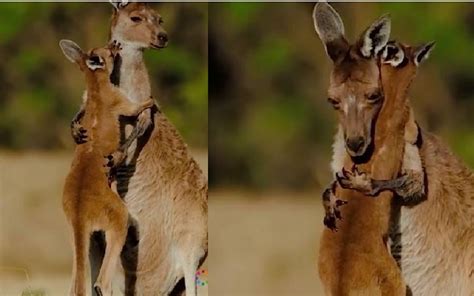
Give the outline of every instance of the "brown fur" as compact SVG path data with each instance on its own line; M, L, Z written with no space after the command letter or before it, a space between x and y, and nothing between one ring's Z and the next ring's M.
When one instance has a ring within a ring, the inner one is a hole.
M387 251L386 244L390 215L392 192L382 192L377 199L370 199L355 191L338 190L337 195L349 203L341 209L343 220L340 224L340 231L336 233L325 230L321 241L319 263L319 270L328 295L404 295L405 287L396 264ZM357 84L371 76L375 81L371 84L363 85L362 89L369 89L381 83L384 95L384 101L375 125L374 152L370 161L360 166L363 171L370 172L373 178L394 178L399 172L401 165L401 157L405 143L404 132L404 126L408 118L409 110L406 106L406 90L412 78L401 71L395 71L391 66L385 65L381 67L381 82L377 74L378 70L373 68L377 64L368 64L364 62L358 66L365 69L359 72L367 75L350 80ZM353 164L348 156L345 161L345 166L350 168ZM368 75L369 69L374 70ZM353 83L350 87L356 87Z
M117 150L119 143L119 130L118 119L119 115L135 116L139 113L153 104L152 99L141 104L131 104L109 81L107 68L112 67L111 50L102 48L93 50L90 54L83 56L83 60L78 62L86 77L87 85L87 100L85 106L86 113L83 120L83 124L90 132L90 140L85 144L77 146L71 168L65 183L63 197L63 209L72 228L73 235L74 253L73 283L71 289L71 295L86 295L86 264L89 248L89 237L94 230L104 230L108 244L105 257L95 286L102 291L103 295L111 295L111 281L114 269L125 240L128 218L128 212L124 203L109 187L106 171L103 167L104 163L104 155L112 154ZM84 61L92 55L100 56L105 61L106 69L89 70Z
M405 295L405 287L396 263L388 252L386 244L388 230L391 199L390 192L376 199L370 199L358 192L347 190L338 190L336 194L349 202L340 210L344 219L340 224L340 232L334 233L327 229L323 233L320 246L318 268L327 295ZM378 153L381 144L385 139L377 135L386 134L389 123L382 121L390 119L393 106L389 103L396 99L398 88L392 93L388 88L383 105L378 97L384 87L376 58L361 57L361 47L370 53L370 43L366 42L367 36L365 32L355 45L335 40L344 40L342 20L328 4L318 3L314 12L316 30L325 44L328 54L334 62L334 68L331 75L329 93L332 102L339 111L340 118L349 113L348 106L356 104L360 109L358 117L348 121L342 120L335 148L336 156L334 169L339 170L344 166L351 167L353 162L340 145L355 137L362 137L364 141L363 149L350 152L352 157L359 157L367 152L372 134L371 126L375 123L374 154ZM404 145L403 128L394 140L400 142L400 156ZM363 168L370 172L374 161L369 160ZM382 21L376 21L370 28L377 28ZM393 170L387 174L396 174L399 170ZM323 15L324 23L317 19ZM357 124L354 130L352 124Z
M137 221L139 234L138 257L138 267L134 270L124 270L127 276L136 277L136 287L126 286L127 295L167 295L181 278L185 278L187 295L196 295L195 272L207 255L208 246L207 223L207 195L208 187L206 178L197 164L190 154L186 145L176 129L163 113L151 114L148 110L140 114L135 130L149 131L148 140L139 139L140 145L135 141L127 154L137 156L127 159L127 165L136 165L135 172L129 179L127 192L124 197L128 210ZM130 20L130 16L137 13L146 18L158 15L147 5L131 3L113 13L111 29L111 38L120 42L123 48L121 55L123 60L120 72L120 88L131 101L139 102L150 96L151 90L148 74L143 58L143 49L154 48L155 36L164 30L155 21L153 26L141 26L137 28ZM126 130L127 135L132 131L129 125Z
M368 165L371 171L371 179L367 178L367 174L359 173L359 169L346 174L338 180L344 188L355 189L366 194L377 195L381 190L396 189L387 186L399 174L400 170L405 168L410 177L423 174L421 164L413 172L413 159L420 160L420 154L416 144L418 137L418 129L414 117L413 112L409 106L409 101L407 95L408 89L417 72L417 66L414 61L419 51L415 48L399 44L391 43L390 47L398 49L403 55L403 62L394 68L388 61L382 59L381 76L383 91L386 98L381 112L378 117L375 132L375 146L378 150L373 153L371 161ZM350 181L359 182L359 186L349 185ZM404 147L409 147L408 156L404 152ZM374 188L376 184L380 188Z
M474 208L474 174L435 136L421 130L421 147L418 151L425 170L427 183L422 185L427 187L424 202L417 204L420 193L420 183L419 176L408 174L406 178L400 178L386 183L392 186L392 190L404 194L404 203L408 203L409 207L402 207L399 223L401 239L399 243L400 251L399 257L402 274L413 295L470 295L474 293L473 274L474 251L470 248L474 243L474 230L473 226ZM416 207L409 203L415 201ZM405 51L414 50L405 47ZM409 123L413 122L413 114L411 119Z

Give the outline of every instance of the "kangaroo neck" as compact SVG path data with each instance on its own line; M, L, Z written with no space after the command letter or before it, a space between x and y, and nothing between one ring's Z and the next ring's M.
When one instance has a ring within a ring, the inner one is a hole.
M377 129L384 131L381 133L377 133L377 138L391 137L402 134L401 132L404 128L409 116L408 95L408 91L412 78L407 78L399 77L399 79L388 79L388 77L383 77L382 82L385 99L377 121Z
M124 92L128 99L134 102L140 102L148 99L151 95L151 90L148 73L143 57L143 49L124 43L122 43L122 49L120 53L121 58L120 69L120 78L118 87Z

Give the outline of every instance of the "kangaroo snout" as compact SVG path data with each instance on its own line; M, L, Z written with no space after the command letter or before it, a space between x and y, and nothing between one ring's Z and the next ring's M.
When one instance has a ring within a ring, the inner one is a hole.
M157 37L158 39L159 47L166 47L168 43L168 34L165 32L160 32Z
M351 156L360 156L364 154L365 150L366 139L364 137L360 136L355 136L357 137L351 137L346 139L346 145L349 151L348 151Z

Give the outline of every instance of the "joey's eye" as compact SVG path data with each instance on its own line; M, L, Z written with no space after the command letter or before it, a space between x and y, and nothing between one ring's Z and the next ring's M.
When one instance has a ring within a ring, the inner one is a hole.
M338 110L340 107L340 102L338 100L331 98L329 98L327 99L329 103L333 105L334 109Z
M369 103L376 103L380 101L381 101L382 97L382 94L378 92L377 92L375 93L374 93L368 96L367 99Z
M101 65L102 63L100 57L96 55L94 55L90 57L89 60L91 65Z
M158 21L160 25L164 23L163 19L160 18L159 21Z
M135 16L130 18L133 22L138 23L142 21L142 18L140 17Z

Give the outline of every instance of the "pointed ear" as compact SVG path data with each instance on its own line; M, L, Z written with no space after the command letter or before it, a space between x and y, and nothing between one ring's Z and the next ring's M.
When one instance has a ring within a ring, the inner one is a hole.
M435 46L435 42L433 41L428 43L427 43L418 47L417 48L415 51L414 58L414 62L416 66L418 66L429 57L429 55L434 47Z
M364 58L368 58L375 57L383 48L387 43L389 39L390 35L391 27L391 21L389 15L384 15L367 28L362 35L359 42L360 46L360 52Z
M402 64L405 58L405 54L403 50L397 43L393 42L390 42L383 48L381 57L383 65L384 64L389 64L394 67L397 67Z
M325 46L326 51L329 57L335 62L341 60L347 52L349 48L349 45L344 36L344 25L338 13L326 2L320 2L315 5L313 12L313 18L315 29L319 37Z
M118 10L126 6L129 2L128 0L109 0L109 2L113 5L116 10Z
M80 64L80 60L81 62L83 55L84 57L84 53L80 47L74 42L70 40L62 39L64 40L60 40L59 45L67 59L74 63Z

